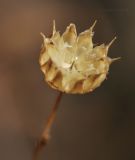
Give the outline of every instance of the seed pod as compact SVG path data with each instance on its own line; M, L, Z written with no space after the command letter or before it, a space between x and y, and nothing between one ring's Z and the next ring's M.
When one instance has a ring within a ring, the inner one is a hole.
M87 93L92 91L96 88L100 86L101 84L106 78L110 65L113 61L119 58L112 59L108 57L108 50L109 48L116 38L116 37L107 45L103 44L98 46L93 47L92 37L93 39L93 29L97 21L88 29L81 33L77 37L76 27L74 24L70 24L66 29L66 30L62 35L56 30L54 21L53 26L53 33L51 38L46 38L42 32L41 34L43 38L43 42L39 60L40 65L41 69L44 74L46 82L53 88L60 91L68 93L81 94Z

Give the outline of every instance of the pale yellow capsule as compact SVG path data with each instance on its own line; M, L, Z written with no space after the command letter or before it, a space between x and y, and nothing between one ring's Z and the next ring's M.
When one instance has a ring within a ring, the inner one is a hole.
M76 28L75 24L70 24L62 35L62 37L58 31L56 31L55 22L54 20L53 25L53 32L51 38L46 38L42 32L41 34L43 38L43 42L39 60L40 65L45 77L46 82L53 88L58 90L62 92L78 94L82 94L90 92L101 85L101 84L106 78L109 68L110 64L114 61L119 58L112 59L108 57L108 52L109 48L112 44L116 38L116 37L107 45L102 44L94 47L92 39L93 37L93 29L96 23L96 20L94 23L89 29L81 33L77 36Z

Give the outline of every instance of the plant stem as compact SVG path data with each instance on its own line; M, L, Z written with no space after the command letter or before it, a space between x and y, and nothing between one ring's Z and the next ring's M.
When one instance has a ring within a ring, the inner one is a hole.
M55 101L54 105L50 114L48 118L47 122L40 138L34 151L33 158L33 160L37 160L39 153L39 151L40 153L42 149L46 146L48 141L50 137L50 134L51 128L55 119L57 110L58 110L59 104L61 100L62 96L62 92L59 92L59 93Z

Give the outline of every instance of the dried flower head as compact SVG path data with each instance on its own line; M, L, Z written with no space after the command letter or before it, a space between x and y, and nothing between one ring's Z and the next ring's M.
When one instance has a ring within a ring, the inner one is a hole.
M42 32L41 34L43 37L43 43L41 52L39 60L40 65L45 77L46 82L53 88L63 92L70 93L79 93L81 94L93 91L96 88L100 86L105 79L109 69L110 64L118 58L112 59L107 56L109 48L116 38L116 37L107 45L103 44L98 46L93 46L92 38L94 34L93 29L96 23L96 20L93 25L87 30L81 33L77 37L76 27L74 24L70 24L66 29L66 30L62 35L62 37L55 27L55 21L53 24L53 33L50 38L46 38Z

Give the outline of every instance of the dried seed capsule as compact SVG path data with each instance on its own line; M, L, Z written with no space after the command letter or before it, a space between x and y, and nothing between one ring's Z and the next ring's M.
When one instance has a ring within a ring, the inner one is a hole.
M40 55L39 62L42 70L45 76L46 81L51 87L60 91L68 93L81 94L90 92L101 85L101 84L105 79L109 69L110 64L115 60L119 58L112 59L107 56L109 48L116 38L116 37L107 45L102 44L98 46L93 47L92 36L93 38L93 29L97 21L87 30L81 33L77 37L76 27L74 24L70 24L65 31L61 37L60 33L55 29L55 21L53 27L53 33L51 38L46 38L42 32L43 39L43 43L42 48Z

